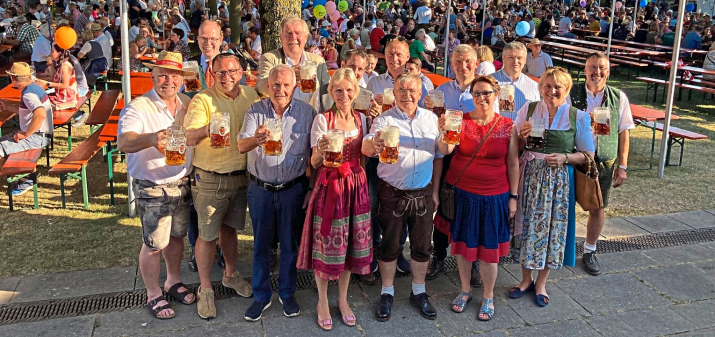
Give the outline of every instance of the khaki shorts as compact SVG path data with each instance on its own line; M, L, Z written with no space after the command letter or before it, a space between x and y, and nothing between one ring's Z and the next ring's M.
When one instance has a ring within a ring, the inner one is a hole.
M610 194L610 191L612 187L612 182L614 171L616 164L616 159L605 162L597 162L597 167L599 171L599 183L602 195L604 206L604 208L608 206Z
M198 214L199 237L205 241L213 241L218 239L221 225L224 224L238 230L244 230L245 224L247 207L248 177L247 173L241 175L233 176L218 174L195 167L192 176L192 195L195 208Z
M176 186L172 184L157 185L150 181L144 180L135 180L133 186L136 203L137 213L141 221L143 234L143 243L153 250L163 250L169 243L170 237L176 237L181 238L186 236L188 227L190 206L190 189L188 179L184 179Z

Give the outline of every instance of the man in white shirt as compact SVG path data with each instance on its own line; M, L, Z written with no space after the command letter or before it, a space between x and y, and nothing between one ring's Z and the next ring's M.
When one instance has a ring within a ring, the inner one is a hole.
M100 24L96 23L92 23L90 29L91 29L96 42L100 44L104 56L107 61L107 71L110 67L110 63L112 60L112 47L109 39L104 33ZM89 53L92 48L91 44L87 43L82 47L77 56L81 59L88 53Z
M188 176L191 171L192 149L183 144L171 144L167 132L168 127L182 125L189 99L178 92L183 82L183 77L192 73L183 71L181 54L161 51L155 65L147 65L153 68L152 77L154 88L147 93L133 100L120 112L117 148L127 154L127 171L134 179L133 188L138 216L142 223L143 243L139 257L139 268L146 288L149 308L155 318L164 319L174 317L175 313L164 296L159 285L160 263L163 255L167 267L164 287L170 295L185 304L192 304L197 297L180 282L180 266L189 217L190 201L191 197ZM173 150L184 162L173 166L167 165L165 151Z
M417 25L418 29L424 29L425 31L429 28L430 22L432 18L432 12L430 8L424 5L417 9L415 14L413 18L417 21Z
M313 15L313 8L312 4L309 4L302 12L302 19L307 22L309 22Z
M133 26L129 29L128 34L129 41L134 41L135 39L140 33L141 28L146 27L148 27L148 20L145 18L140 18L137 20L137 24Z
M258 60L262 54L262 48L261 43L260 32L257 27L250 27L248 30L248 37L246 40L246 49L250 54L252 58Z
M568 14L570 15L564 17L559 21L557 35L562 37L571 38L575 38L576 36L572 33L570 32L572 27L572 20L575 16L574 12L572 12Z

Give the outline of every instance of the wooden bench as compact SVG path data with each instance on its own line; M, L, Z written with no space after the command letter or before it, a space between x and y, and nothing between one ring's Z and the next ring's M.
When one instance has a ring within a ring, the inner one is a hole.
M684 143L686 139L693 140L700 140L709 138L705 135L687 130L671 126L669 127L668 150L666 156L666 166L680 166L682 165L684 149ZM674 144L680 145L680 153L679 160L677 165L671 163L671 151ZM655 129L663 132L664 125L661 123L655 123ZM647 122L643 124L649 127L653 128L654 122Z
M56 174L60 176L60 185L62 208L66 208L66 199L65 182L68 178L80 180L82 186L83 200L85 210L89 206L86 168L88 163L104 146L105 142L99 139L103 128L100 128L73 150L64 158L60 162L56 164L49 170L49 174Z
M635 79L647 83L646 96L646 102L650 88L654 88L655 90L653 102L655 102L657 98L657 94L658 86L662 84L665 88L670 82L662 79L651 78L647 77L638 77ZM705 87L692 84L682 83L676 83L676 88L698 91L706 93L715 94L715 88ZM664 103L665 99L666 90L664 88L662 100ZM679 94L679 99L681 98Z
M13 211L14 207L12 191L17 182L24 178L29 177L33 182L34 209L39 209L38 192L38 175L36 171L37 162L42 153L42 149L32 149L11 154L7 158L3 158L4 162L0 171L0 176L7 177L7 190L9 207L9 211Z
M66 129L68 133L67 138L68 146L68 150L71 151L72 149L72 137L71 132L72 128L71 124L72 118L80 109L84 104L88 102L93 93L93 90L89 90L89 91L86 95L79 98L76 107L73 109L62 110L56 111L53 110L53 123L54 129ZM54 147L54 136L53 136L50 148L53 149ZM91 110L91 103L90 108Z
M108 167L108 174L110 189L110 204L114 206L114 183L113 156L122 156L122 153L116 148L112 148L112 142L116 142L117 137L119 117L120 113L124 106L124 99L119 99L115 108L111 115L103 127L98 140L105 142L105 154Z
M121 92L120 90L104 90L95 103L95 105L85 123L86 125L90 125L92 132L96 129L96 126L106 123L113 111Z

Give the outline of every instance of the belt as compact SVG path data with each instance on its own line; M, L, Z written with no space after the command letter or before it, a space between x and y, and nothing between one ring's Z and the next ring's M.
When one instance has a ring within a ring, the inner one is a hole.
M138 179L135 182L138 184L145 185L146 187L161 188L175 188L179 186L188 182L188 177L185 177L173 182L162 184L156 184L148 180L144 180Z
M300 176L288 182L280 184L274 184L268 183L259 179L255 176L251 174L250 176L250 180L266 190L275 192L287 189L302 181L306 176Z
M212 171L210 171L199 168L200 169L208 173L215 174L213 175L232 176L240 176L245 175L246 171L247 170L237 170L230 172L224 173L220 173Z

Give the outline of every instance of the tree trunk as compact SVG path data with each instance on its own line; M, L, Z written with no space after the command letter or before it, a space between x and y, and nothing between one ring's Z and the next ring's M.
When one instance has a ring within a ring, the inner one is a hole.
M296 16L300 17L301 13L301 1L293 0L261 0L259 8L261 31L261 36L262 48L264 52L272 51L280 47L279 32L280 24L283 18L290 16Z
M231 29L231 41L237 44L240 44L241 30L242 6L243 0L231 0L229 4L229 25Z
M208 0L207 4L208 14L210 14L212 16L218 15L217 7L217 3L216 0Z

